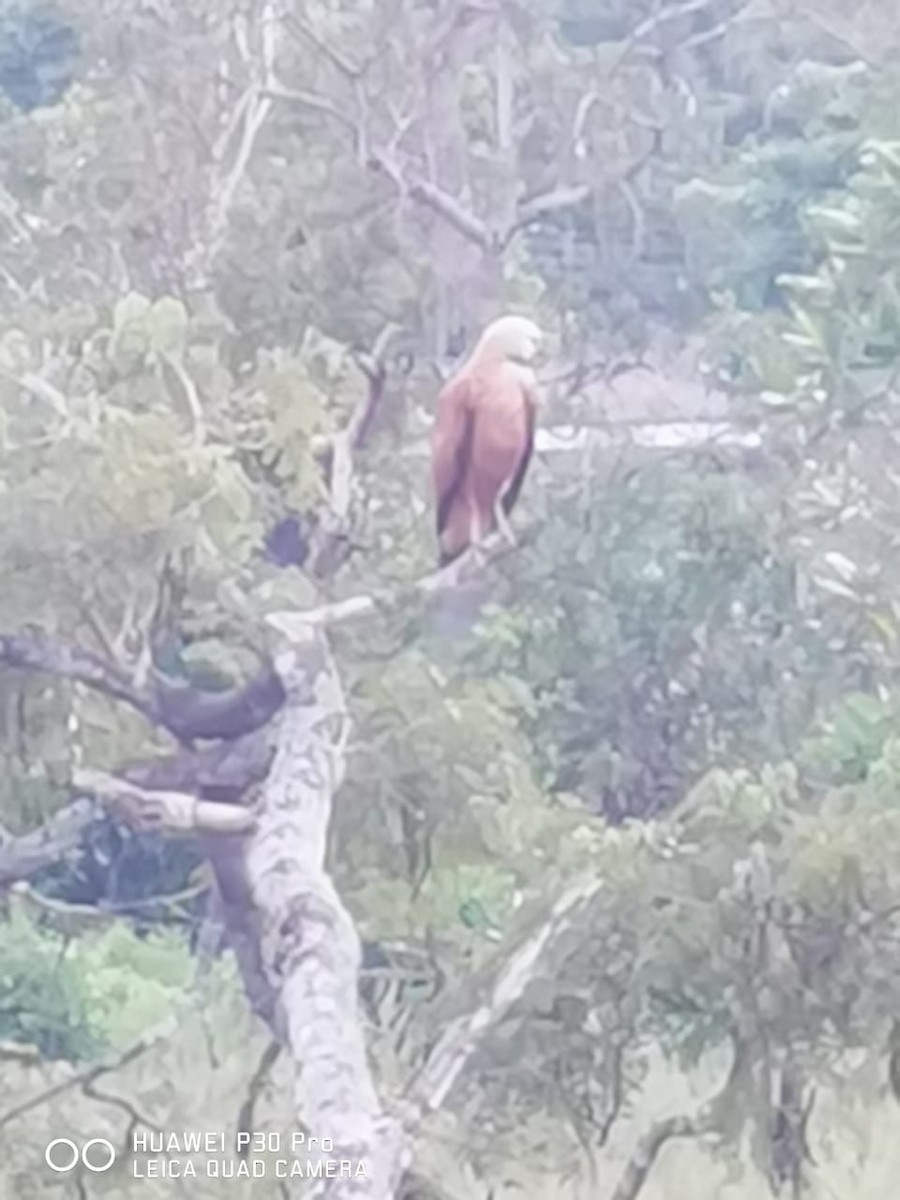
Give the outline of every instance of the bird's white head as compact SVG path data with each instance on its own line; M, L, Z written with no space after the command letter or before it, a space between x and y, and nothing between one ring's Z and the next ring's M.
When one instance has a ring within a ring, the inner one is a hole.
M539 353L544 339L542 331L534 322L527 318L515 315L506 315L492 322L483 333L476 349L476 354L488 353L497 354L508 360L525 365L532 366Z

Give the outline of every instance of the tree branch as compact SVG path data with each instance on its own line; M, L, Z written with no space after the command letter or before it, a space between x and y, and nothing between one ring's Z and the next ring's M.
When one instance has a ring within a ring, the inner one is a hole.
M255 1110L257 1101L262 1093L269 1075L283 1048L280 1042L273 1039L267 1045L248 1083L246 1096L241 1104L237 1117L236 1130L238 1134L253 1130L255 1126ZM240 1157L246 1157L249 1150L249 1141L240 1148Z
M664 5L638 23L630 33L612 64L606 70L607 79L620 68L644 38L658 28L666 24L711 8L718 0L681 0L681 2Z
M260 44L259 62L252 62L245 23L236 18L234 24L234 40L240 55L250 69L252 82L241 97L213 154L214 164L220 165L231 142L240 129L240 138L231 167L223 177L216 171L206 206L206 231L205 244L197 248L196 260L190 267L196 283L205 284L226 236L230 216L238 190L246 175L257 140L271 113L274 101L270 91L273 83L277 50L277 28L281 18L273 2L266 2L263 6L258 25Z
M271 663L265 662L259 672L242 685L225 692L206 692L186 682L172 680L156 671L153 678L154 700L157 713L156 722L171 732L183 742L198 739L233 739L262 728L267 724L282 705L284 698L281 682Z
M202 800L183 792L148 790L122 779L94 770L80 769L73 772L73 785L91 794L122 816L128 825L140 831L179 834L204 831L214 833L243 833L253 828L254 814L244 807Z
M368 439L374 419L383 398L387 375L387 366L385 360L390 343L401 331L398 325L391 323L386 326L377 339L369 354L359 353L355 355L356 362L369 382L367 394L358 406L349 424L347 433L350 449L355 452L363 448Z
M125 702L141 714L152 724L165 728L183 743L198 739L235 738L264 727L283 703L283 691L277 674L269 663L264 664L260 672L243 685L223 693L204 692L185 682L172 680L158 672L152 672L150 690L138 688L121 668L91 652L59 643L39 631L28 630L15 634L0 634L0 664L23 670L38 671L79 682L114 699Z
M513 224L503 234L493 231L488 224L466 208L453 196L432 182L420 176L409 176L394 160L394 145L386 148L368 150L363 156L364 163L371 171L387 175L402 193L442 218L463 237L488 253L500 252L519 229L543 215L581 202L592 193L588 185L561 187L521 205ZM271 98L296 103L331 117L352 130L358 148L369 146L365 128L326 97L306 91L288 88L274 81L269 81L264 93ZM399 129L396 143L408 127L409 121L398 123ZM493 10L476 10L472 12L494 15Z
M533 978L537 964L549 945L568 930L577 911L592 898L603 885L603 881L594 875L571 886L556 902L549 918L532 933L504 964L492 987L489 998L474 1010L450 1023L424 1065L407 1089L426 1109L433 1110L440 1107L476 1050L480 1039L501 1021L520 998Z
M669 1140L686 1137L699 1138L716 1133L729 1106L741 1075L743 1064L743 1050L736 1038L734 1057L726 1082L720 1091L694 1115L673 1116L656 1121L641 1137L624 1170L610 1200L636 1200L643 1188L660 1152Z
M159 1039L160 1034L154 1034L140 1040L108 1064L97 1064L80 1071L66 1079L15 1105L0 1115L0 1129L58 1096L77 1087L92 1083L97 1079L121 1068L149 1050Z
M312 540L310 569L318 577L332 577L351 552L350 525L354 464L353 457L366 443L384 395L387 377L385 357L390 341L401 329L391 322L380 334L371 352L353 355L357 364L367 381L367 387L345 428L327 441L330 463L328 472L330 496L328 504L320 515Z
M613 1192L612 1200L636 1200L643 1188L659 1154L666 1143L674 1138L700 1137L713 1131L714 1125L707 1115L702 1114L697 1117L675 1116L659 1120L642 1136Z
M60 810L34 831L0 841L0 889L28 877L77 851L85 831L103 812L102 807L89 799L80 799Z
M183 750L172 756L139 761L125 766L114 780L117 786L126 787L130 784L147 793L176 791L185 792L235 805L247 788L265 778L274 754L271 733L265 729L236 740L197 751ZM82 796L60 810L38 828L25 834L0 840L0 888L30 877L79 850L85 831L108 811L102 803Z
M424 179L416 179L406 183L406 190L408 195L440 216L460 234L486 251L494 252L499 248L500 240L482 220L467 210L450 194ZM369 162L373 168L387 169L382 160L376 153Z
M415 581L403 589L354 596L307 611L282 611L268 614L266 620L274 628L289 638L299 635L303 629L310 627L323 628L366 617L412 596L433 597L449 592L467 582L482 571L486 563L497 561L516 550L500 535L491 535L481 546L471 549L447 566Z
M347 722L340 682L327 645L315 627L306 624L275 660L288 698L279 719L276 756L261 796L257 829L246 845L245 864L255 909L260 964L286 1045L295 1065L295 1114L321 1138L332 1137L335 1158L366 1162L369 1179L330 1179L321 1194L335 1200L366 1196L370 1200L390 1200L409 1158L404 1130L382 1110L369 1069L358 1004L359 937L324 867L332 798L343 777Z
M504 239L505 244L514 234L529 224L547 215L577 206L591 197L591 188L587 185L575 185L558 187L519 204L516 219Z
M200 749L180 749L175 755L139 760L127 765L117 773L124 780L150 790L192 791L205 798L236 802L247 788L265 778L271 764L274 748L271 730L266 726L238 738Z
M266 85L261 94L268 98L290 102L331 117L357 134L356 124L350 117L328 98L303 89L289 88L274 79Z
M95 654L58 643L37 630L29 629L16 634L0 634L0 664L23 670L44 672L51 675L76 681L129 705L153 723L157 723L161 717L154 697L135 687L124 671Z
M293 14L287 18L288 25L296 30L336 67L339 72L349 79L356 80L362 77L366 68L350 62L347 58L320 35L309 21L303 17Z

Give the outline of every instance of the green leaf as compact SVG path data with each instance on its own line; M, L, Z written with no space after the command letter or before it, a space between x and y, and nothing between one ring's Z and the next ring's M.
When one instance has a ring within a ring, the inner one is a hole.
M152 306L146 319L151 350L156 353L180 356L183 352L186 344L189 322L187 310L180 300L170 297L163 297Z
M869 161L881 160L900 170L900 142L876 140L872 139L864 143L861 153L861 161L865 167L869 165Z
M832 595L846 599L857 601L859 596L849 587L837 580L815 575L811 579L820 590Z
M773 391L764 391L759 394L759 401L764 405L771 408L780 409L795 407L796 401L794 397Z
M832 284L819 276L789 275L779 275L776 281L778 285L794 292L810 295L816 295L831 294L834 289Z
M832 551L827 553L823 556L825 561L845 583L849 583L855 579L859 573L858 568L854 562L841 553Z
M477 899L470 897L461 903L458 910L459 919L466 927L482 934L486 934L491 929L496 928L482 903Z
M148 327L146 321L151 306L149 301L139 293L131 292L115 305L113 320L113 337L110 345L109 356L118 368L123 371L132 370L139 364L146 354L150 346Z
M113 328L116 333L124 330L127 326L136 322L143 322L151 309L151 302L142 294L132 291L117 302L113 311Z
M818 223L831 227L841 232L857 234L861 232L863 227L859 216L844 209L810 206L807 210L808 215Z

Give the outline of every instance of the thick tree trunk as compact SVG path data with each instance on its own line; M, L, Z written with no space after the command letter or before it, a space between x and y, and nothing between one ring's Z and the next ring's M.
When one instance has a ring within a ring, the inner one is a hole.
M319 1160L338 1174L323 1181L316 1195L335 1200L388 1200L393 1197L408 1160L405 1135L399 1122L388 1116L382 1108L369 1070L358 1004L359 937L325 869L326 840L333 796L343 777L347 722L340 682L323 635L310 626L295 633L293 646L279 656L277 664L288 698L279 718L275 759L261 795L257 826L246 848L247 882L258 928L259 968L271 995L272 1021L296 1067L295 1102L298 1129L306 1127L319 1144L310 1148L309 1160Z

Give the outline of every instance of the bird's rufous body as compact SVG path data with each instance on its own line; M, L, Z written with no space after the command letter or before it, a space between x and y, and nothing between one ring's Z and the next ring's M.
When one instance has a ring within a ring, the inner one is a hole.
M527 364L534 355L541 334L532 323L521 318L503 318L488 328L469 360L444 384L438 399L438 411L432 441L432 457L441 566L447 564L490 533L514 505L532 454L535 418L534 373Z

